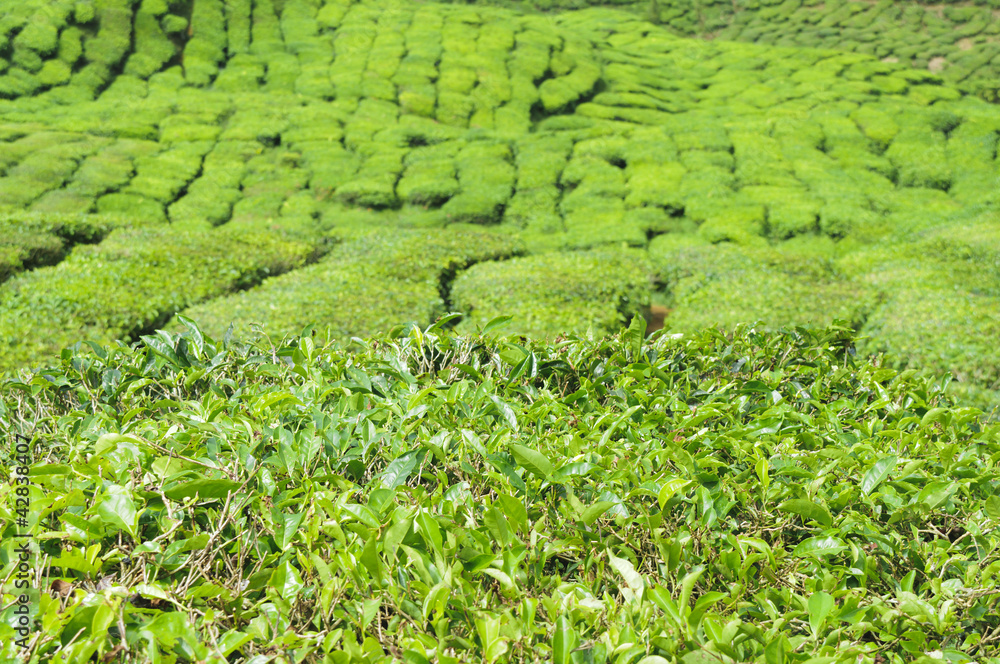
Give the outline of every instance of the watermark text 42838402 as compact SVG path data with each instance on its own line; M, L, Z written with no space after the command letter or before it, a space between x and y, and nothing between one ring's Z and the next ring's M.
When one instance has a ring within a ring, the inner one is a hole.
M17 634L15 642L18 647L27 650L30 639L33 613L31 605L30 582L33 557L29 527L30 489L29 468L31 464L32 449L31 440L20 434L13 434L11 442L13 456L10 471L10 480L14 501L14 543L12 559L16 566L10 580L13 589L5 593L13 595L15 604L11 609L12 626Z

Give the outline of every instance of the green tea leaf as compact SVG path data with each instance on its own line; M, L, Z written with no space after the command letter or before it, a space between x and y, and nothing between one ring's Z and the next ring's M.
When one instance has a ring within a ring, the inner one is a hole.
M785 512L799 515L805 520L813 520L829 528L832 524L832 519L828 510L824 507L810 500L804 499L790 499L779 505L779 509Z
M513 540L510 527L503 513L494 506L487 510L483 516L483 522L493 535L496 541L500 543L505 547L510 545Z
M383 576L382 563L379 557L377 549L377 538L374 533L366 543L359 558L361 562L377 583L381 584Z
M110 485L103 499L98 503L97 512L105 522L115 524L128 533L132 538L136 538L137 520L137 509L129 491L117 485Z
M546 480L553 474L553 466L549 459L537 451L519 444L510 444L509 448L518 464L541 479Z
M915 501L926 504L930 509L934 509L948 498L958 487L956 483L951 481L938 481L930 483L921 490Z
M600 501L591 505L585 509L580 518L583 523L588 526L592 525L598 518L616 504L614 501Z
M492 614L483 614L475 619L476 630L480 638L482 644L483 652L486 662L490 663L496 660L504 654L507 650L507 645L505 640L500 635L500 618Z
M705 571L704 565L696 565L681 581L681 591L678 602L682 614L686 614L690 612L690 599L693 591L694 585L701 577Z
M609 553L609 563L623 578L627 587L632 593L636 601L641 601L645 587L645 583L642 577L635 569L632 563L626 559L616 557Z
M489 395L489 399L495 404L500 413L511 429L514 432L518 431L518 423L516 415L510 405L505 402L495 395Z
M786 649L784 640L780 635L768 643L764 649L765 664L785 664L786 660Z
M304 585L303 581L297 570L290 562L286 561L275 568L270 580L269 585L284 599L291 602L296 598L301 591Z
M507 325L513 318L513 316L506 315L503 315L492 318L483 328L482 333L484 336Z
M556 621L553 640L553 664L569 664L571 660L571 654L576 645L576 634L569 619L564 615L560 615Z
M645 339L645 335L647 324L644 316L640 315L633 316L625 333L625 338L630 350L632 360L635 361L640 357L642 345Z
M833 597L827 593L822 591L818 591L811 594L808 601L810 627L813 633L814 637L818 637L827 617L830 613L834 605Z
M225 479L197 479L182 482L164 490L164 494L170 499L179 501L189 497L197 497L199 501L217 500L224 499L230 492L234 491L240 487L240 483Z
M886 479L895 467L897 463L897 456L890 455L881 458L862 476L861 487L862 492L868 495L880 484Z
M984 504L984 510L987 516L995 520L1000 520L1000 496L995 495L988 497Z
M381 478L381 487L388 489L394 489L406 483L409 476L419 463L419 454L421 450L412 450L399 456L390 463L383 472Z
M306 513L302 512L290 514L284 513L276 509L274 517L275 529L275 541L280 550L284 551L290 545L298 531Z
M150 348L153 352L166 360L171 365L178 368L189 366L189 364L186 360L182 360L175 351L173 347L159 336L148 335L140 338L146 346Z
M664 509L666 505L676 492L690 484L690 480L685 480L678 478L673 478L663 483L660 490L657 498L660 509Z
M435 553L439 558L443 558L443 539L439 525L433 515L426 511L421 511L416 517L415 522L419 527L422 538L424 539L429 551Z
M798 557L812 557L821 558L840 553L848 548L845 542L839 538L827 536L817 536L805 540L798 544L793 551L792 555Z

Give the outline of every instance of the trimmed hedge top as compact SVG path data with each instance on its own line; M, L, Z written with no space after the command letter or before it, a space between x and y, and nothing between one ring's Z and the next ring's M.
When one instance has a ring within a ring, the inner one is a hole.
M238 309L240 322L269 321L282 333L306 323L295 311L310 311L345 337L413 320L428 325L444 309L490 318L528 293L538 306L515 306L533 321L523 329L551 332L609 329L652 305L668 309L667 325L679 330L758 319L773 326L846 320L870 339L865 349L897 349L898 364L951 372L982 406L996 400L997 368L992 332L999 323L997 275L990 258L955 250L931 271L918 263L929 242L981 228L983 239L1000 206L1000 111L939 75L860 53L679 38L633 13L601 8L544 16L494 7L380 2L200 0L189 14L183 2L104 0L69 4L24 3L7 13L14 52L37 53L43 68L62 53L72 61L68 83L0 100L0 205L16 214L114 216L134 226L160 226L225 246L242 232L263 232L303 244L303 262L328 250L330 234L378 227L384 243L399 229L437 229L472 224L497 228L470 241L469 255L505 260L512 252L494 252L493 240L502 236L533 256L507 265L478 265L466 279L456 275L378 281L369 301L378 313L370 324L336 304L360 277L355 268L320 269L270 285L252 259L247 269L254 279L226 281L204 271L192 297L144 297L151 272L131 264L110 318L99 317L82 328L99 340L136 335L189 306L199 306L218 335ZM3 277L28 269L38 290L64 287L59 265L75 241L27 225L11 235L0 257ZM626 307L612 302L583 271L553 267L596 262L630 295ZM0 347L0 367L38 362L52 348L20 341ZM46 338L60 339L68 314L60 304L29 317ZM72 289L82 301L100 301L99 278L75 280ZM56 47L45 30L25 32L44 15L60 23ZM559 273L571 298L545 293L551 273ZM647 255L627 265L617 259L624 247ZM13 302L14 280L0 286L0 301ZM155 274L189 285L178 267ZM742 11L766 13L793 7L767 4ZM450 298L451 278L473 286ZM20 64L1 76L35 76ZM715 260L729 272L704 267Z

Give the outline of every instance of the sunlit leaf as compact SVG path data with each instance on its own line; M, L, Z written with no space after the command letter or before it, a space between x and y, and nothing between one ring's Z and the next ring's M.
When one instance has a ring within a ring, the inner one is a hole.
M129 492L122 487L115 485L110 485L104 496L97 505L97 512L105 521L116 525L127 532L131 537L136 538L137 518L138 514L136 506Z
M779 505L779 509L785 512L799 515L805 520L813 520L824 526L828 527L832 525L832 519L828 510L812 501L805 499L791 499L785 501Z
M893 455L888 455L881 458L868 470L864 474L861 481L861 490L867 495L876 489L889 475L895 467L897 462L897 457Z
M553 474L553 467L551 462L542 454L536 450L517 444L511 444L510 449L519 465L538 477L542 479L547 479Z
M820 536L805 539L795 547L791 554L797 557L811 557L822 558L826 556L836 555L848 548L845 542L839 538L826 536Z

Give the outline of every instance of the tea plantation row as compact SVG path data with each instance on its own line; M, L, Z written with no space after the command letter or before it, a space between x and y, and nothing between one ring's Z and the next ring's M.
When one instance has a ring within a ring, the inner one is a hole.
M888 62L902 62L919 69L941 72L942 76L962 90L995 102L1000 100L1000 5L996 0L976 0L972 2L914 2L894 0L836 0L825 2L818 0L620 0L596 2L589 0L530 0L529 6L540 11L579 9L594 6L612 6L633 12L679 35L784 46L837 49L841 51L873 55ZM503 1L489 4L519 5Z
M985 405L1000 382L1000 357L994 341L1000 322L1000 267L997 238L999 110L933 75L859 54L679 39L631 14L596 8L547 18L496 8L384 2L198 2L195 6L159 1L104 0L93 3L22 3L8 12L11 56L46 66L64 54L71 71L66 83L0 101L0 202L6 209L2 275L12 277L0 286L0 367L13 368L44 358L78 337L137 339L188 308L217 335L234 319L239 327L266 320L274 335L298 330L310 318L347 336L453 309L467 313L466 330L502 312L518 312L517 330L551 336L565 331L610 330L654 301L672 310L667 324L680 331L759 318L774 326L844 319L865 333L864 350L886 349L911 365L951 373ZM401 259L398 238L407 238L415 258L410 276L388 265ZM49 14L58 25L44 43L32 36ZM365 322L369 301L381 312Z

